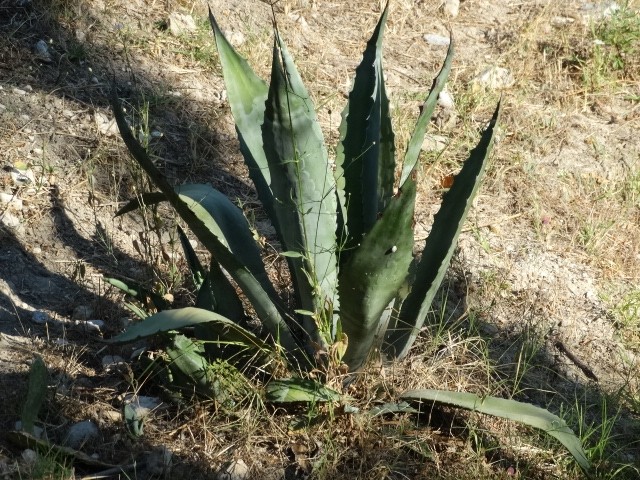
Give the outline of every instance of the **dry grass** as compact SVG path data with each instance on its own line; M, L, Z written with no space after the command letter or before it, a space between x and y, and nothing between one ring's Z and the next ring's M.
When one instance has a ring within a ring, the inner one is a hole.
M394 1L386 34L385 65L399 153L403 151L427 88L446 52L423 41L423 34L455 32L459 51L448 87L456 101L456 125L433 127L451 141L441 156L427 154L419 189L418 236L425 237L438 201L442 179L456 170L501 93L474 89L470 80L487 65L507 66L515 75L515 85L503 92L504 111L495 157L460 244L460 252L440 309L407 360L388 365L372 364L346 392L362 413L410 388L442 388L508 396L552 405L556 412L563 409L575 428L592 425L596 432L586 443L592 449L604 444L604 455L593 455L603 479L615 477L615 463L637 465L638 458L614 454L619 442L599 431L602 397L625 406L617 433L637 432L640 398L636 355L640 349L638 285L640 281L640 171L637 140L640 55L626 54L621 71L612 67L614 48L594 46L593 39L607 34L607 23L582 22L575 2L463 2L460 17L447 19L438 11L439 1ZM198 19L197 32L174 38L162 29L169 12L164 2L57 1L44 8L36 1L30 21L52 37L68 81L61 86L42 78L41 100L62 99L51 108L51 129L72 146L47 145L47 164L31 154L29 163L53 172L45 187L58 184L83 238L95 240L95 226L102 221L107 233L95 257L116 259L97 265L88 254L80 258L88 270L78 282L102 295L101 274L132 276L186 304L190 298L183 263L167 245L167 233L175 221L168 212L114 221L111 216L124 199L149 187L116 137L102 137L84 116L108 111L105 101L112 70L131 96L130 111L137 110L141 126L164 133L161 140L151 140L151 151L172 181L208 181L240 201L249 218L254 216L269 256L275 247L241 162L202 1L172 2L172 8L191 13ZM152 382L140 385L127 370L115 375L100 371L100 344L85 350L52 349L45 359L58 378L46 409L52 426L89 417L99 422L107 442L90 447L103 458L120 462L163 444L175 453L173 477L209 478L226 462L239 458L248 464L252 478L299 478L313 469L312 478L428 479L433 478L503 478L514 468L516 478L581 478L563 452L533 433L507 423L444 409L415 416L372 417L344 413L344 405L319 405L293 410L264 405L256 394L231 412L199 401L164 408L149 420L142 440L126 438L114 412L127 392L158 393ZM274 5L279 25L315 102L326 138L333 144L355 65L381 10L378 2L360 0L353 2L285 2ZM263 2L212 2L223 30L246 37L239 49L258 73L267 79L271 52L270 7ZM18 67L1 82L5 90L31 81L29 37L20 30L0 41L5 50L2 60ZM0 148L5 163L12 165L30 140L15 116L0 125ZM574 366L553 351L551 338L556 334L579 351L602 379L600 386L589 384ZM36 196L25 222L34 226L48 218L47 196ZM123 268L123 258L109 249L121 250L149 267ZM48 265L67 277L76 277L77 263ZM584 316L603 329L593 339L585 338ZM280 286L288 282L275 259L271 273ZM626 364L612 350L625 346L631 351ZM576 394L586 407L582 413L576 406ZM77 114L64 120L61 109ZM629 2L628 10L637 12L637 2ZM629 470L616 478L635 478ZM638 48L639 30L631 48ZM616 418L610 409L606 422Z

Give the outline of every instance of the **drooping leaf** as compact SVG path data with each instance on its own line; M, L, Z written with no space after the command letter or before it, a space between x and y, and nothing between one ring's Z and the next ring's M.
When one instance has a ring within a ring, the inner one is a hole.
M321 129L317 121L313 103L302 82L288 51L276 32L274 44L271 82L262 127L264 148L271 174L271 186L275 201L274 208L280 226L284 227L280 233L286 258L292 275L299 308L314 311L323 310L327 301L337 309L336 209L335 182L329 164ZM323 341L316 331L317 327L312 319L303 319L303 326L314 342L319 343Z
M390 120L388 99L386 94L382 69L382 39L387 17L386 7L366 47L362 61L356 70L356 75L340 127L340 139L336 154L336 176L340 206L339 225L338 233L340 238L346 241L341 258L341 264L347 260L353 248L373 226L379 214L383 211L393 194L395 159L394 138ZM348 232L348 236L344 236L344 231Z
M215 257L222 267L228 272L241 288L253 306L258 316L274 337L285 349L293 355L299 355L299 346L283 317L283 310L273 292L273 287L269 288L264 279L256 278L250 269L236 258L228 246L223 243L210 228L211 224L211 215L203 208L198 206L197 201L185 202L169 183L153 163L144 149L135 138L128 126L114 88L111 98L112 107L122 137L129 151L155 184L162 192L196 236Z
M409 180L392 200L385 211L342 268L340 277L341 317L342 330L348 335L348 348L343 360L352 371L360 367L367 358L383 317L383 313L407 276L412 257L413 237L412 225L416 191L415 182Z
M479 143L471 152L469 157L456 177L450 190L444 195L440 209L434 218L433 226L425 244L420 261L416 265L411 289L403 303L398 314L390 326L385 339L384 349L387 354L401 358L406 355L421 329L432 302L445 274L456 246L461 229L483 176L487 160L490 153L500 109L498 105L488 126L483 133ZM405 182L412 182L409 176Z
M342 397L339 393L326 387L320 383L314 380L298 378L275 380L270 381L266 387L266 401L274 403L306 402L306 403L329 402L339 401Z
M170 304L161 296L152 291L132 282L127 283L114 278L108 277L104 280L111 285L119 289L142 303L145 308L154 307L159 311L168 309ZM153 305L148 305L150 300Z
M430 91L422 107L421 113L417 121L412 135L407 146L399 185L402 186L414 170L419 156L425 133L433 114L440 93L443 89L445 85L450 71L454 53L454 42L451 35L448 51L443 65L438 75L434 80Z
M588 473L590 469L590 465L579 439L561 418L542 408L529 404L511 400L488 396L482 397L472 393L443 391L439 390L424 389L408 391L402 394L399 398L411 402L432 402L461 408L518 422L542 430L560 441L571 454L583 470Z
M249 331L240 326L235 322L214 312L193 307L185 307L185 308L163 311L147 317L143 320L132 325L125 331L106 341L110 343L124 343L151 336L160 333L203 324L210 324L211 328L216 328L223 341L245 346L247 349L257 353L270 351L270 347L263 341Z

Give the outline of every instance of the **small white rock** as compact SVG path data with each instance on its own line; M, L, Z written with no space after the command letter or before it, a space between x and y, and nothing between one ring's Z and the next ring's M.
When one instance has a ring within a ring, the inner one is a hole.
M438 104L442 107L446 109L454 109L455 107L455 103L453 98L451 94L445 90L443 90L439 93L438 100Z
M33 247L32 252L33 254L38 255L42 253L42 249L39 247Z
M161 407L163 403L162 400L157 397L145 396L141 396L129 394L125 396L124 402L132 405L136 411L139 417L143 417L147 415L153 411Z
M31 464L31 465L36 463L38 459L38 455L37 452L31 449L26 449L21 453L22 458L27 464Z
M427 134L424 139L421 148L423 151L432 152L440 152L444 150L448 142L448 138L440 135Z
M510 87L515 83L515 79L509 70L502 67L493 66L487 68L475 77L472 82L474 88L485 87L492 90L496 90Z
M436 34L424 34L423 39L429 44L435 46L443 46L447 47L450 43L450 38Z
M12 91L13 93L19 95L26 95L26 90L20 89L16 87L12 89Z
M0 214L0 224L7 228L14 229L20 227L20 219L14 215L10 212L6 211Z
M443 5L443 9L446 14L452 17L456 17L458 15L459 11L460 4L460 0L444 0Z
M169 16L169 29L171 33L175 36L179 36L184 34L188 32L194 32L197 28L196 24L192 16L188 14L183 14L176 12L172 12Z
M244 44L246 42L246 38L244 34L242 32L238 31L232 31L229 35L228 41L233 45L231 46L233 46L237 48Z
M79 325L85 329L85 330L97 333L101 333L101 332L104 328L104 321L100 320L88 320L83 322L79 322Z
M84 444L98 437L99 433L98 427L90 420L86 420L72 425L69 429L64 443L68 446L72 448L78 449Z
M249 469L245 462L241 459L228 462L216 473L215 480L243 480L248 479Z
M23 206L22 200L15 195L9 194L5 192L0 192L0 203L3 203L16 210L22 210Z
M96 112L94 116L96 124L100 133L108 137L115 136L118 132L118 127L115 118L111 119L105 114L101 112Z

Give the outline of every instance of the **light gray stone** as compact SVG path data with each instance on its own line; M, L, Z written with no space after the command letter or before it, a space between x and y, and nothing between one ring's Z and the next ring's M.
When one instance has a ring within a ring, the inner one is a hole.
M99 429L91 420L87 420L85 421L79 422L71 426L68 431L64 443L68 446L75 449L79 449L86 443L95 439L99 436Z

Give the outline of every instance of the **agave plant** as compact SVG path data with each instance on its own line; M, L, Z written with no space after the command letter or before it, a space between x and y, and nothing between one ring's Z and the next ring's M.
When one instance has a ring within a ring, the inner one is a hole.
M129 128L115 93L112 101L118 126L128 149L161 191L136 198L120 214L144 205L168 200L213 257L206 271L187 242L183 243L198 291L195 307L160 311L144 319L113 339L117 343L185 327L195 327L195 339L207 342L199 367L189 370L196 383L206 377L202 364L216 355L240 355L244 361L267 362L274 356L284 357L294 379L272 381L266 392L272 401L304 400L333 401L340 395L305 377L305 371L324 371L330 362L346 365L350 373L359 370L375 350L390 358L402 358L408 353L425 320L450 261L459 233L480 183L491 148L499 112L498 108L443 199L430 233L417 255L413 228L419 153L425 132L451 67L454 46L452 40L445 61L426 99L401 162L397 158L382 68L382 41L387 15L385 9L366 47L343 114L335 158L329 157L312 101L277 30L275 34L270 84L260 79L226 39L213 16L209 14L242 153L259 199L277 234L282 254L287 263L293 292L293 305L286 304L270 281L248 222L234 202L208 184L171 186L156 168ZM544 410L532 411L515 402L470 395L464 398L441 391L444 401L431 391L407 392L406 400L440 401L493 414L504 407L525 423L545 429L563 442L585 468L587 464L579 442L562 421ZM265 328L260 332L243 327L243 295Z

